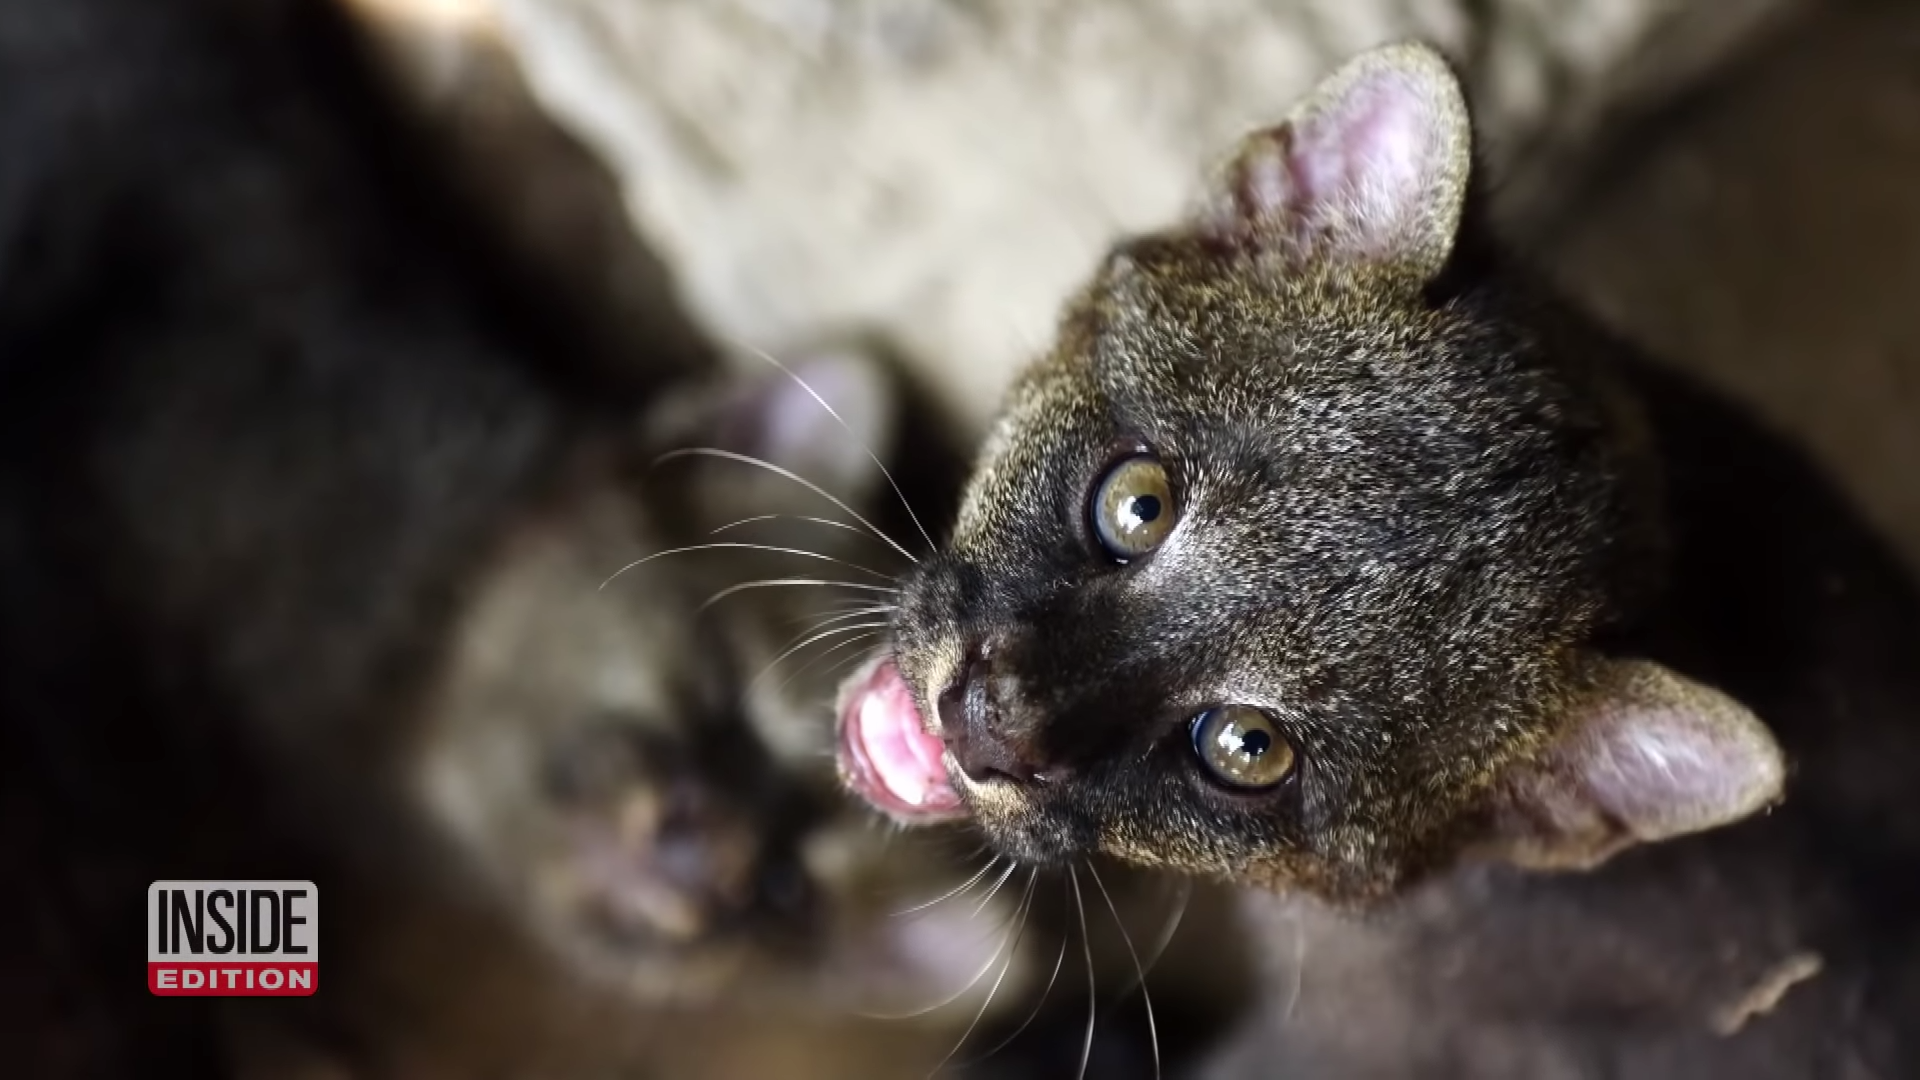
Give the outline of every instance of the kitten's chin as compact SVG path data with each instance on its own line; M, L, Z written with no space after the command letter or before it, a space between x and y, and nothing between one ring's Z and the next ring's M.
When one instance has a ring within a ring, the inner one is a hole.
M913 694L891 657L883 655L869 662L842 686L838 712L838 770L847 787L875 808L902 824L918 825L965 818L967 811L946 769L944 743L927 731Z

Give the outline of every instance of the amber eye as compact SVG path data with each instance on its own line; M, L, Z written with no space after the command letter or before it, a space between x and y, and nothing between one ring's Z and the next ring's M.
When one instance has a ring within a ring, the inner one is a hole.
M1103 475L1094 489L1089 510L1093 530L1098 540L1111 557L1122 562L1146 555L1162 543L1176 522L1170 484L1164 467L1153 456L1137 455L1119 461Z
M1263 711L1248 706L1230 705L1215 708L1199 715L1192 723L1192 739L1195 752L1209 774L1224 784L1240 789L1260 789L1278 784L1292 772L1296 762L1295 752L1271 718Z

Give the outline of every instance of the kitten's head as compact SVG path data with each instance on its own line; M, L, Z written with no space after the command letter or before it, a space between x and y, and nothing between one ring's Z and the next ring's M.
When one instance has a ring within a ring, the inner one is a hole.
M572 964L642 996L694 1000L719 992L766 998L897 991L924 998L964 983L973 954L938 941L932 925L884 918L886 880L910 871L915 855L895 850L882 868L869 822L843 816L819 740L790 729L808 724L826 730L831 684L755 676L770 657L769 642L793 637L791 590L753 590L709 609L702 603L726 587L780 570L727 557L767 553L735 548L671 554L706 542L761 543L867 558L850 531L765 519L737 529L720 528L746 517L834 514L823 495L732 459L692 459L684 469L644 469L665 448L710 447L809 476L823 491L868 515L896 404L881 368L853 353L829 353L793 364L806 385L767 368L764 377L720 380L660 404L637 443L637 473L615 460L584 471L577 486L524 521L469 587L460 622L408 758L406 783L434 836L447 839L462 874Z
M797 843L816 814L800 790L780 772L752 729L735 689L730 652L712 622L691 616L701 596L669 568L648 566L602 590L600 584L636 551L663 550L658 533L630 501L604 491L562 508L515 538L470 601L415 756L416 783L431 821L453 838L465 861L537 933L575 961L651 993L680 983L693 993L731 977L750 953L804 929L814 900Z
M1456 76L1431 49L1396 45L1362 56L1328 79L1280 125L1247 138L1182 227L1120 245L1066 312L1057 346L1020 379L967 488L950 544L907 577L891 647L842 691L841 768L853 790L904 822L970 815L1002 850L1043 862L1095 854L1341 897L1373 896L1476 850L1536 865L1588 865L1626 844L1677 835L1742 818L1778 795L1783 764L1768 731L1736 703L1659 666L1599 649L1643 549L1637 460L1582 351L1595 341L1555 312L1498 286L1488 261L1461 236L1471 156L1468 114Z

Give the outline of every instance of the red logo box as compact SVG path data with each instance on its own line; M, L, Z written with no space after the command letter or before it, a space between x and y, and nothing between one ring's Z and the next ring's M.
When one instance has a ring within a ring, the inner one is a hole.
M150 884L147 905L150 992L157 996L310 996L318 986L318 889L309 881L161 881Z

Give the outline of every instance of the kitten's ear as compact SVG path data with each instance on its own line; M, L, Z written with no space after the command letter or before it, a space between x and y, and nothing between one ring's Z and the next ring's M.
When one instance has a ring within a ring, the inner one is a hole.
M1205 232L1277 251L1296 261L1328 259L1392 266L1422 284L1438 273L1451 254L1462 217L1472 157L1470 121L1460 81L1444 58L1429 46L1408 43L1382 47L1356 57L1321 83L1279 126L1248 135L1216 179L1200 211L1198 227Z
M880 475L880 464L890 456L899 395L882 363L854 346L821 346L780 357L781 368L755 360L743 361L765 370L664 403L648 421L654 453L705 446L753 458L789 471L850 503L866 499ZM766 489L769 511L820 513L833 509L797 483L742 463L715 463L715 467L729 470L728 488Z
M1587 868L1630 846L1683 836L1739 821L1781 799L1785 775L1784 756L1769 729L1743 706L1718 691L1648 661L1595 659L1589 664L1585 690L1574 698L1563 734L1536 757L1512 766L1496 785L1490 846L1495 854L1531 868Z
M772 370L738 397L719 437L745 448L741 451L784 467L848 501L864 498L880 473L875 458L887 459L897 401L885 371L877 361L854 348L820 347L783 359L786 370Z

